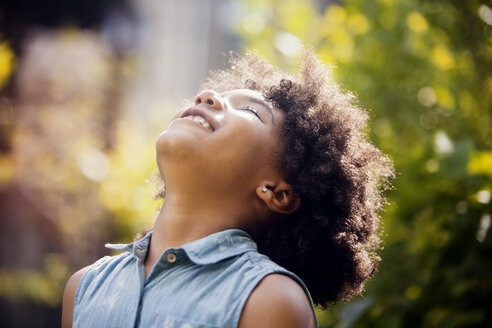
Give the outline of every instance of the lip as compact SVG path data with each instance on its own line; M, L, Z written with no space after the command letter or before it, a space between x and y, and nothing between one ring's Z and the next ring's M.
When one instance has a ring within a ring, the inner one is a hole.
M215 131L217 124L215 120L203 110L198 108L192 108L190 107L182 112L178 119L182 119L183 118L191 115L200 116L204 117L208 122L213 132L214 131Z

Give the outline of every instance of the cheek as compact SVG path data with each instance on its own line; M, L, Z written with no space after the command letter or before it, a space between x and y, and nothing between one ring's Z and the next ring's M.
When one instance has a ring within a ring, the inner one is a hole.
M275 149L272 145L272 141L268 139L268 136L260 133L255 133L251 131L237 131L233 136L226 139L224 143L221 143L222 147L217 145L220 150L215 157L216 164L220 166L226 165L232 169L237 169L248 174L256 171L260 167L272 164L273 160L273 156L272 155Z

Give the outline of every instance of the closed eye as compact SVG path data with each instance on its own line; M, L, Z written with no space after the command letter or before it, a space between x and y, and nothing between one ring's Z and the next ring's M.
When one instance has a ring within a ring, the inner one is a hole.
M256 108L250 105L245 105L239 108L241 109L239 110L248 111L254 114L260 121L264 123L264 121L260 115L259 114Z

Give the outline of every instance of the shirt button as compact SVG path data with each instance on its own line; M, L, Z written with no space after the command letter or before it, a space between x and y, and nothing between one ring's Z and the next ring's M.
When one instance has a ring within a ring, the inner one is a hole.
M174 263L176 260L177 259L175 254L171 253L170 253L166 255L166 258L169 263Z

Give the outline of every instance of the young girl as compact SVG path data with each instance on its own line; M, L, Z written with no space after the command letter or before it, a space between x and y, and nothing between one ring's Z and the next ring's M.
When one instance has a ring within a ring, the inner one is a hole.
M252 53L233 59L231 69L213 73L191 105L178 112L156 143L156 158L160 174L165 184L165 199L152 232L130 245L106 245L125 252L117 256L104 258L74 274L67 283L63 301L62 327L278 327L317 327L313 303L323 306L361 293L365 282L375 272L379 259L376 252L380 241L378 236L379 212L385 200L380 192L393 172L391 161L366 140L367 113L354 105L354 96L342 92L331 80L330 71L308 50L303 58L299 76L295 77L278 71Z

